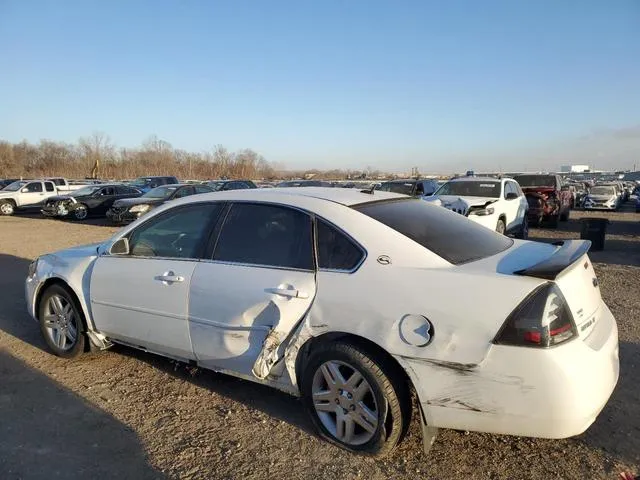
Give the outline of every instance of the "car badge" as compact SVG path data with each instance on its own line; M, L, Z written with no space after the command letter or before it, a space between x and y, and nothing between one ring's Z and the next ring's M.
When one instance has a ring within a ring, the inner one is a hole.
M390 257L386 255L381 255L377 258L377 262L381 264L382 265L388 265L392 263L392 261Z

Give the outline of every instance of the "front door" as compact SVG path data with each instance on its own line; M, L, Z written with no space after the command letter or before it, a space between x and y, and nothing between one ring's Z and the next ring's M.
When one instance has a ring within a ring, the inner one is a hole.
M43 182L36 181L38 182L30 182L23 187L18 197L19 202L18 203L20 207L31 208L36 207L42 204L48 195L44 192Z
M193 274L199 259L203 256L210 231L221 208L218 204L188 204L167 211L150 219L128 234L130 252L126 255L102 255L97 260L91 275L90 294L93 317L97 330L114 340L118 340L156 352L183 359L193 358L187 318L189 295Z
M215 249L210 260L198 264L193 275L189 305L189 326L195 355L200 364L208 368L228 370L242 374L265 378L272 363L279 360L279 346L304 317L314 299L316 287L313 255L311 218L307 214L287 207L267 204L236 203L232 205L222 226Z

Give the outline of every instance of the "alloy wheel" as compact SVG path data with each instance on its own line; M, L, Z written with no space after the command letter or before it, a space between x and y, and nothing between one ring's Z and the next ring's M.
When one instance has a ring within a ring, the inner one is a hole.
M45 306L44 319L44 324L47 334L54 345L64 351L70 350L76 344L78 336L78 326L75 312L71 303L66 299L60 295L55 294L49 298Z
M9 215L13 214L14 208L12 204L8 202L7 202L0 204L0 213L4 214L5 215Z
M379 419L379 412L374 393L371 387L360 371L348 364L340 361L331 360L321 364L314 374L312 386L313 405L316 413L322 424L330 434L338 440L348 445L362 445L373 438L378 427Z
M76 219L81 220L85 219L87 217L88 213L87 208L84 206L80 206L75 209L74 214Z

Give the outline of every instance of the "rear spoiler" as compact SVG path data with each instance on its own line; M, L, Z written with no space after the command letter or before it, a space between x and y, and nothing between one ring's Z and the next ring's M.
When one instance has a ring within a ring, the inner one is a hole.
M517 275L528 276L552 280L556 278L560 273L588 252L591 246L591 241L585 240L567 240L552 243L552 245L559 247L550 257L530 267L513 272Z

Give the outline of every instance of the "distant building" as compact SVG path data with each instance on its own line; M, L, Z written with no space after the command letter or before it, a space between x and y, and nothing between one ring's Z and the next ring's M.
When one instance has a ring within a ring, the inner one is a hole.
M581 173L590 172L591 168L587 165L564 165L562 166L561 167L561 173Z

